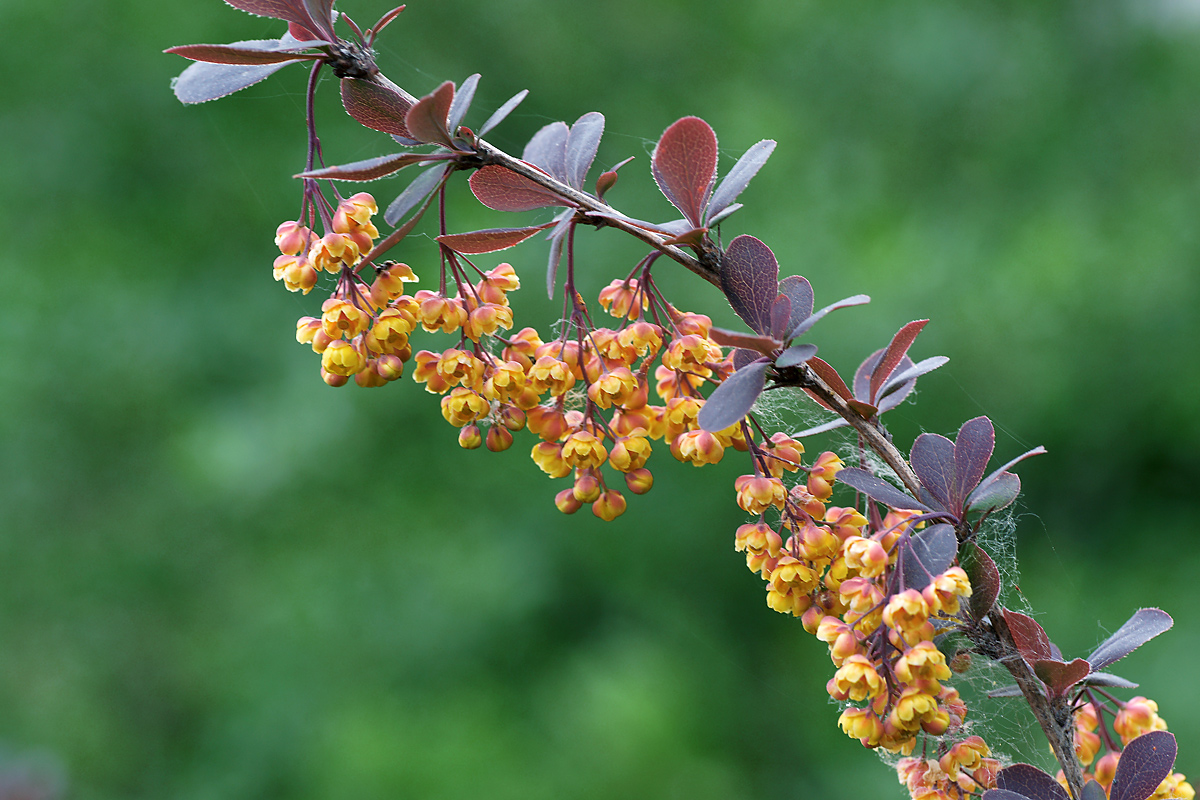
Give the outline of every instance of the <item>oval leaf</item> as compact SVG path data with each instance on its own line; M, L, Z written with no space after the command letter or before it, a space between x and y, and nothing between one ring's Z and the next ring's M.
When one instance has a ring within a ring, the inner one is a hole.
M1023 795L1010 791L1002 789L989 789L984 792L982 796L982 800L1030 800Z
M838 472L837 480L895 510L915 510L929 512L929 508L891 484L875 476L863 469L855 467L847 467Z
M656 145L652 157L652 173L660 189L670 202L696 227L702 226L704 212L716 175L718 152L717 138L711 127L704 121L696 117L684 117L668 127Z
M747 334L716 327L712 327L709 333L709 338L720 346L742 348L753 350L762 355L769 355L781 346L781 342L771 337Z
M577 189L583 189L587 174L595 158L604 131L605 117L598 112L588 112L580 117L570 129L565 156L565 182Z
M1174 735L1166 731L1153 731L1134 738L1122 751L1110 791L1110 800L1145 800L1155 793L1156 789L1172 771L1177 753L1177 745Z
M991 478L983 483L966 498L964 510L973 512L988 513L1003 509L1012 503L1020 495L1021 483L1019 477L1013 473L1002 473L1001 475Z
M507 101L488 118L480 129L480 136L484 135L501 123L525 98L528 94L528 89L519 92Z
M166 49L165 53L176 54L192 60L210 63L247 65L276 63L299 59L319 59L324 57L320 54L303 54L296 52L319 46L323 43L317 41L293 43L286 43L277 39L254 40L221 45L200 44L179 46Z
M764 389L766 373L771 364L767 359L760 359L739 369L717 387L700 410L697 421L701 428L710 432L720 431L741 420L749 413L755 402Z
M1102 786L1094 780L1089 780L1084 786L1081 795L1080 800L1108 800L1107 794Z
M778 263L773 253L767 245L753 236L740 235L731 242L722 257L720 272L721 287L735 312L755 332L764 335L770 334L772 306L778 294Z
M276 63L253 65L238 65L197 62L190 65L172 82L172 88L176 96L181 102L189 104L205 102L226 96L256 83L296 60L289 60Z
M804 343L803 344L795 345L786 350L777 358L775 363L777 367L783 368L796 366L810 360L816 353L818 349L816 345Z
M1000 770L997 774L997 787L1034 800L1070 800L1068 793L1051 775L1029 764L1019 763Z
M712 222L734 202L769 158L776 146L775 140L761 140L747 150L721 182L709 200L704 217Z
M900 363L918 334L928 322L928 320L917 320L904 325L894 336L874 368L871 375L868 397L863 399L875 404L879 393L887 379Z
M455 96L455 87L452 81L445 81L432 93L420 99L409 108L404 118L404 124L409 131L408 136L423 143L436 143L450 147L452 137L447 125L448 116Z
M1119 629L1094 650L1087 658L1094 670L1098 670L1124 657L1139 647L1172 627L1173 619L1166 612L1156 608L1148 608L1139 610Z
M469 179L470 186L477 199L486 206L495 210L513 212L526 211L540 208L567 205L562 199L531 180L497 165L488 165L475 172Z
M834 368L820 358L813 357L808 360L808 365L819 378L836 394L847 401L854 399L848 387Z
M539 167L552 176L565 182L566 174L566 154L570 130L564 122L558 121L546 125L534 135L524 149L521 160Z
M935 356L923 360L909 367L905 367L903 362L884 385L880 392L879 403L881 410L885 410L896 407L912 390L915 385L916 378L934 370L947 363L949 359L943 356Z
M908 540L908 545L900 554L901 569L905 587L921 590L928 586L933 578L949 569L957 554L958 546L953 527L945 523L940 523L917 533Z
M972 618L976 621L983 619L990 611L998 598L1001 586L1000 576L994 561L978 544L972 542L964 545L960 552L960 564L967 573L972 592L968 602Z
M349 115L368 128L408 138L413 138L405 122L406 116L413 106L408 100L392 90L369 81L353 78L343 78L341 82L341 95L344 107Z
M837 309L865 304L870 301L869 295L861 294L843 299L822 309L796 325L786 338L790 339L800 336L806 332L821 319L829 313Z
M488 229L456 234L446 234L436 237L437 241L458 253L469 254L478 254L495 252L510 248L551 226L547 224L532 227Z
M791 302L791 316L787 329L788 333L803 321L813 314L814 296L811 285L807 279L798 275L792 275L784 278L779 282L779 292L788 296Z
M459 127L462 123L474 97L480 74L476 73L465 79L454 95L447 116L446 127L449 134L456 135Z
M1003 615L1012 637L1014 643L1022 657L1031 665L1039 660L1053 659L1053 654L1048 636L1040 624L1028 616L1019 612L1003 609Z
M406 188L388 207L385 212L385 222L390 225L395 225L411 210L424 201L437 187L449 168L449 164L440 164L426 170L417 176Z
M954 510L951 505L951 494L954 483L955 468L954 461L954 445L950 440L937 434L921 434L915 441L910 453L910 463L922 485L938 503L948 510Z
M964 423L957 434L954 447L955 479L951 494L952 506L957 509L962 507L967 496L979 483L993 452L995 439L994 427L986 416L980 416Z

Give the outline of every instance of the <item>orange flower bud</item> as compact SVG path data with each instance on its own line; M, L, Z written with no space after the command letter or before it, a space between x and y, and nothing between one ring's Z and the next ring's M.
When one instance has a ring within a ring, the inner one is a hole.
M577 471L573 490L575 498L581 502L591 503L598 499L603 491L597 475L592 469L582 469Z
M635 494L640 495L647 493L653 487L653 477L650 471L644 468L629 471L625 475L625 481L628 489Z
M626 511L626 502L623 496L616 490L604 491L593 503L592 508L594 515L606 521L611 521Z
M508 449L512 445L514 440L512 432L502 425L492 425L489 429L486 439L486 443L487 449L493 452L500 452Z
M465 449L476 449L480 447L482 442L482 438L480 430L477 425L470 424L463 427L460 431L458 439L459 445Z
M566 489L559 492L555 497L555 504L559 511L565 514L572 514L578 511L582 506L582 502L575 497L572 489Z

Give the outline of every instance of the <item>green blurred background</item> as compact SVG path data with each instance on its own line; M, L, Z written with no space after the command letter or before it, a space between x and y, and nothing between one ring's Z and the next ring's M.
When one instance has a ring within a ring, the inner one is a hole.
M159 52L168 45L278 36L280 26L208 0L44 3L1 2L0 176L7 245L0 256L4 380L0 384L0 753L64 786L69 798L771 798L904 796L889 769L836 729L825 647L764 606L762 586L732 550L739 457L701 471L655 458L657 487L613 524L554 511L554 485L527 459L527 442L504 454L460 451L434 400L407 380L382 390L327 389L311 352L293 341L293 321L319 307L270 280L274 226L297 213L304 70L295 66L222 102L183 108L168 90L185 61ZM703 115L721 136L723 170L760 137L780 144L724 233L754 232L816 286L818 304L864 291L871 306L840 312L815 331L824 357L847 372L909 319L932 318L913 353L951 357L889 421L902 447L922 430L952 434L963 420L985 412L998 423L998 459L1044 443L1051 453L1019 468L1027 489L1015 519L1021 590L1067 653L1083 654L1138 606L1161 606L1176 616L1176 629L1123 664L1181 738L1180 770L1195 771L1200 697L1192 673L1200 645L1197 535L1200 237L1200 4L1193 0L850 3L650 0L579 3L414 2L382 39L380 65L415 94L483 72L472 124L522 87L533 93L492 140L515 151L542 124L600 109L609 119L600 164L637 155L610 198L639 217L671 218L648 175L648 153L661 130L683 114ZM328 157L335 164L390 152L388 139L346 121L327 82L318 111ZM592 293L641 255L614 233L584 234L582 268ZM519 324L545 324L551 311L541 295L544 243L508 253L526 281ZM684 306L736 323L716 291L665 263L661 280ZM451 209L461 229L514 223L464 201ZM416 238L401 256L429 277L434 247ZM344 9L368 25L388 4L361 0ZM385 205L402 183L370 186ZM997 709L1019 729L1021 708Z

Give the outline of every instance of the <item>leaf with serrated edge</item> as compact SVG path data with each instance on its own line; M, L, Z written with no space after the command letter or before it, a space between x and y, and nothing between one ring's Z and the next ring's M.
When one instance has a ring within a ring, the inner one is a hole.
M1002 613L1012 636L1014 643L1022 657L1031 665L1038 660L1045 659L1053 659L1053 654L1048 637L1042 626L1030 617L1019 612L1003 609Z
M405 124L412 137L424 143L434 143L451 146L451 134L447 128L447 120L455 94L455 87L452 81L445 81L432 93L421 98L408 111L405 118Z
M999 596L1001 581L997 567L989 555L977 544L971 542L964 545L960 553L960 564L967 573L972 592L968 602L972 619L979 621L990 612Z
M296 23L312 30L314 24L306 7L302 0L224 0L228 5L256 16L268 17Z
M429 156L421 154L397 153L347 164L328 167L298 174L293 177L350 181L372 181L392 174L408 166L429 161Z
M779 294L772 305L770 321L770 332L773 337L780 338L789 330L788 326L791 316L791 302L787 294Z
M1145 800L1151 796L1166 777L1171 774L1177 753L1177 745L1174 735L1166 731L1150 731L1135 738L1126 745L1120 756L1110 791L1110 800Z
M872 372L868 396L862 399L868 402L875 403L880 390L905 355L919 333L929 320L918 320L906 324L895 334Z
M573 225L573 214L565 212L556 217L555 226L549 237L551 245L548 256L546 285L549 298L553 298L556 283L557 273L567 236Z
M456 252L466 254L480 254L501 251L515 246L550 226L550 224L530 227L487 229L455 234L446 234L436 237L438 241Z
M1063 696L1072 687L1087 677L1090 672L1090 665L1086 659L1077 658L1069 663L1054 659L1046 659L1037 661L1033 664L1035 675L1045 683L1051 696Z
M341 95L345 109L353 118L368 128L408 138L413 138L406 124L406 116L413 106L407 99L392 90L369 81L352 78L343 78L341 82Z
M566 180L566 155L569 136L569 129L564 122L558 121L546 125L537 131L525 147L522 156L522 160L539 167L558 180Z
M803 343L788 348L777 358L775 363L777 367L784 368L796 366L806 362L814 356L818 350L817 346L809 343Z
M724 347L735 347L755 350L762 355L769 355L780 347L782 343L772 337L747 334L716 327L712 327L709 332L709 338L716 343Z
M413 208L419 204L436 189L438 185L445 175L449 165L445 164L440 164L426 170L417 176L406 188L388 207L385 212L385 222L389 225L395 225Z
M926 433L917 437L910 452L910 464L924 487L936 501L942 504L947 510L956 511L951 505L951 491L954 481L954 444L948 439L940 435Z
M846 400L855 399L841 377L833 367L819 358L814 357L808 360L808 365L834 393Z
M279 63L252 65L237 65L196 62L188 66L172 83L172 88L177 98L183 103L190 104L205 102L226 96L263 80L270 75L294 61L284 61Z
M469 109L474 96L480 77L480 73L474 73L464 80L455 93L448 112L446 127L451 136L455 135Z
M778 291L788 296L791 303L791 315L787 329L789 333L800 323L812 315L814 297L811 285L807 279L798 275L792 275L784 278L779 282Z
M711 193L717 167L718 145L715 133L705 121L696 117L684 117L668 127L656 145L651 158L652 174L659 188L671 203L697 228L703 224L703 213Z
M560 197L550 192L531 180L497 165L488 165L476 171L469 179L469 185L478 200L486 206L495 210L511 212L527 211L547 207L562 206L567 204Z
M605 117L598 112L588 112L580 117L570 129L565 156L565 182L577 189L583 189L587 174L594 160L604 129Z
M719 216L730 207L769 158L776 146L775 140L763 139L747 150L716 188L709 201L704 216L713 225Z
M479 136L485 135L502 122L525 98L530 92L526 89L519 92L507 101L488 118L480 129Z
M1088 658L1094 670L1098 670L1124 657L1150 640L1170 629L1174 620L1166 612L1156 608L1146 608L1139 610L1119 629L1096 648Z
M1051 775L1029 764L1019 763L1000 770L996 780L998 788L1016 793L1031 800L1070 800L1068 793Z
M1094 672L1083 682L1087 685L1132 689L1137 688L1139 684L1114 674L1105 672Z
M955 478L951 492L951 504L956 509L962 508L967 495L974 489L981 479L993 452L995 439L994 427L986 416L980 416L967 421L961 427L956 437L954 446Z
M765 386L766 371L772 366L769 360L761 359L739 369L721 383L712 393L701 409L697 419L699 427L710 432L720 431L743 419L750 411Z
M988 513L1003 509L1012 503L1020 495L1021 483L1019 477L1013 473L1004 473L983 483L966 498L964 507L965 511Z
M854 467L847 467L838 472L838 481L895 510L914 510L927 512L931 510L926 506L891 484L860 468Z
M268 40L253 40L220 45L202 44L178 46L166 49L164 53L179 55L189 59L208 63L249 65L254 64L267 64L300 59L312 60L324 58L324 54L306 54L298 51L314 48L325 44L318 41L300 42L295 44L285 43L277 38Z
M944 572L952 565L958 549L953 527L945 523L939 523L917 533L908 540L908 545L901 554L901 567L905 588L921 590L928 586L932 579Z
M731 242L722 257L720 271L721 287L735 312L757 333L765 335L770 333L771 309L778 292L778 263L773 253L765 243L750 235L740 235Z
M861 294L846 298L823 308L802 321L790 332L786 338L791 339L802 335L810 329L821 319L829 313L837 309L865 304L870 301L869 295Z

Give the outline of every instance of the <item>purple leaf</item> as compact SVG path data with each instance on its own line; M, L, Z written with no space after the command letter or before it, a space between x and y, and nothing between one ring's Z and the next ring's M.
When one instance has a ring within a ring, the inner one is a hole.
M1023 693L1020 688L1015 684L1010 684L997 689L989 690L986 696L990 698L998 698L1021 697Z
M769 247L753 236L741 235L732 240L722 258L720 272L721 287L733 309L755 332L765 335L770 332L771 310L778 292L778 262Z
M876 402L879 392L887 379L900 363L918 334L928 322L928 320L917 320L904 325L894 336L872 372L868 396L862 399L872 403Z
M293 177L353 181L372 181L394 173L410 165L429 161L429 156L421 154L397 153L342 165L328 167L298 174Z
M982 800L1030 800L1023 795L1010 791L1002 789L989 789L984 792L982 796Z
M1035 620L1019 612L1003 609L1003 615L1011 634L1015 645L1022 656L1030 665L1039 660L1054 658L1048 636L1042 627Z
M789 329L788 325L791 318L791 302L787 294L778 294L771 308L770 327L771 336L780 340Z
M788 296L791 302L791 316L788 327L789 332L812 314L814 299L813 291L811 285L807 279L798 275L792 275L784 278L779 282L778 291Z
M564 122L553 122L540 129L531 139L523 151L522 160L539 167L555 178L565 182L566 174L566 157L569 129Z
M822 309L799 323L786 338L790 339L800 336L806 332L821 319L829 313L837 309L865 304L870 301L869 296L860 294L843 299Z
M917 437L910 453L910 462L914 471L924 487L936 501L948 510L956 510L951 507L951 494L954 483L954 445L948 438L939 435L926 433Z
M388 207L385 212L385 222L390 225L396 225L408 212L421 203L437 188L449 168L449 164L439 164L420 173Z
M656 145L652 157L652 173L660 189L670 202L697 228L703 224L703 213L709 198L716 175L718 152L716 135L707 123L696 117L684 117L668 127Z
M968 494L976 487L983 475L994 448L995 435L993 425L986 416L980 416L963 423L956 437L954 446L955 478L951 493L951 500L953 509L961 509Z
M224 0L231 6L257 16L268 17L295 23L310 30L316 30L316 25L309 12L303 0Z
M546 283L547 287L548 297L553 298L554 294L557 273L567 236L573 225L574 214L567 212L562 212L555 220L555 226L549 237L551 243L548 258Z
M577 189L583 189L587 174L594 160L604 130L605 118L598 112L590 112L581 116L570 129L565 156L565 183Z
M1164 611L1154 608L1148 608L1139 610L1119 629L1096 648L1088 658L1094 670L1098 670L1126 656L1150 640L1170 629L1174 620Z
M930 509L898 488L863 469L855 467L848 467L839 471L837 477L838 481L893 509L900 510L915 510L928 512Z
M775 361L776 366L782 368L792 367L806 362L812 358L816 353L818 349L816 345L805 343L787 348Z
M469 254L478 254L495 252L510 248L529 238L551 225L547 224L533 227L488 229L456 234L446 234L436 237L437 241L458 253Z
M935 356L923 360L909 367L905 367L903 362L886 382L881 390L878 398L881 409L892 408L899 404L912 390L916 378L934 370L947 363L949 359L943 356ZM891 399L890 403L883 400L883 398ZM892 399L895 394L900 397Z
M349 115L368 128L408 138L413 138L405 122L406 116L413 106L407 99L392 90L369 81L352 78L343 78L341 82L341 94L344 107Z
M479 136L485 135L503 121L525 98L528 94L528 90L522 90L507 101L488 118L480 129Z
M960 555L960 562L967 574L972 590L969 602L971 617L978 621L988 614L998 598L1001 586L1001 582L997 567L989 555L973 541Z
M1103 686L1110 687L1132 689L1140 685L1122 677L1106 672L1094 672L1084 681L1088 685Z
M957 540L952 526L941 522L917 533L908 540L908 546L900 553L900 564L905 588L922 590L931 582L932 578L942 573L951 566L957 553Z
M709 338L721 346L741 348L753 350L762 355L769 355L779 348L782 343L772 337L747 334L716 327L712 327L709 333Z
M298 52L323 45L320 41L300 42L294 44L290 41L285 42L278 39L253 40L223 45L198 44L172 47L162 52L176 54L192 60L210 63L247 65L277 63L300 59L314 60L324 58L324 54L303 54Z
M1084 786L1079 800L1108 800L1107 794L1102 786L1094 780L1089 780Z
M335 0L304 0L303 4L307 12L307 16L312 20L314 26L309 26L301 20L297 20L302 26L323 36L330 42L335 42L337 38L332 26L333 18L332 8Z
M990 482L997 479L1003 474L1016 464L1029 457L1041 454L1045 454L1047 452L1044 447L1038 446L1009 461L992 473L980 483L979 488L980 490Z
M984 513L990 513L1005 508L1015 500L1020 493L1021 485L1019 477L1013 473L1006 472L985 481L970 494L964 502L964 511L970 511Z
M726 379L715 389L701 409L697 419L698 426L707 431L714 432L722 430L744 418L764 389L767 370L772 366L768 359L759 359L739 369Z
M1045 659L1037 661L1033 665L1035 674L1046 684L1052 697L1060 697L1066 694L1073 686L1086 678L1092 669L1087 659L1077 658L1068 663L1055 659Z
M436 143L451 147L452 134L447 127L447 120L455 94L455 87L452 81L445 81L432 93L421 98L407 112L404 123L411 137L423 143Z
M839 417L826 422L801 431L792 437L801 439L827 432L838 428L847 426L849 423Z
M475 94L480 75L476 73L465 79L454 95L448 111L446 126L451 136L457 135L457 131L470 107Z
M205 102L228 95L259 82L293 61L286 61L277 63L256 65L237 65L197 62L190 65L171 83L176 96L181 102L189 104Z
M762 357L761 353L753 349L737 348L733 351L731 360L735 371L739 370Z
M806 363L813 371L835 394L848 401L855 399L841 377L833 367L821 359L814 356ZM825 405L823 401L817 400L821 405Z
M764 139L758 142L746 151L717 187L707 205L704 216L713 225L723 212L730 207L769 158L776 146L776 141Z
M1034 800L1070 800L1068 793L1051 775L1029 764L1019 763L1000 770L997 774L997 787Z
M707 220L707 228L713 227L743 207L742 203L733 203L720 212L710 216Z
M1177 753L1177 745L1174 735L1166 731L1153 731L1134 738L1122 751L1110 791L1110 800L1145 800L1151 796L1166 777L1171 774Z
M495 210L513 212L526 211L546 207L566 205L566 201L531 180L497 165L489 165L480 169L470 176L469 183L473 193L484 205Z

